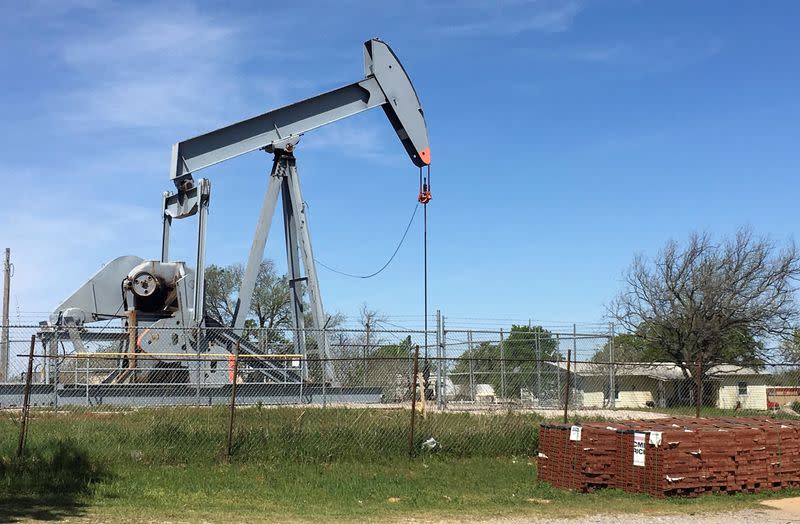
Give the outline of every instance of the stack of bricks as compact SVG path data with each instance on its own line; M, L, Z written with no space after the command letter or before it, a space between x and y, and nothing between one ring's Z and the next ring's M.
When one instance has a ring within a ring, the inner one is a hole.
M538 462L539 478L559 487L584 491L591 491L595 489L612 486L616 475L617 453L617 428L603 423L590 423L579 426L553 424L542 424L540 429Z
M540 433L539 478L559 487L587 491L602 487L612 487L659 497L679 495L694 496L717 492L753 492L800 486L800 422L762 418L684 419L674 418L586 424L581 426L543 425Z

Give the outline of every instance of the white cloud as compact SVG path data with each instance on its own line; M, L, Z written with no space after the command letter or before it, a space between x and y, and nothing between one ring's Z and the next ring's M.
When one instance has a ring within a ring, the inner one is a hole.
M512 35L530 31L550 33L562 32L568 29L581 10L581 6L576 0L558 1L533 1L500 2L498 6L493 3L482 3L480 8L476 7L468 12L466 20L446 24L441 27L441 33L456 36L497 35ZM458 11L463 13L463 8Z
M241 29L235 22L203 15L189 5L157 8L153 6L115 9L97 14L99 21L97 30L74 38L63 43L62 56L64 63L79 79L78 86L56 101L63 110L61 116L70 123L90 128L150 128L172 133L177 129L201 130L235 112L242 96L237 81L235 41Z
M544 48L518 49L526 55L549 60L584 62L632 67L644 72L662 72L671 71L713 58L724 49L723 43L719 38L701 39L661 38L633 43L618 42L609 44L602 43Z

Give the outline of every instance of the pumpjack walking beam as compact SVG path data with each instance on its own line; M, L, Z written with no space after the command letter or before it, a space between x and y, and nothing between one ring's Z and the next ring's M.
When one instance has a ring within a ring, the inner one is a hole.
M201 198L192 176L194 172L254 150L264 150L275 155L273 167L240 289L233 327L241 330L249 308L278 196L282 194L284 205L284 222L287 235L287 257L292 288L293 329L301 333L304 326L300 282L305 281L310 300L313 328L319 332L318 347L323 356L329 357L327 341L321 332L325 321L308 228L293 151L301 135L316 128L376 107L382 108L413 163L420 168L429 165L431 160L427 126L419 99L405 70L390 47L378 38L364 43L364 79L354 83L178 143L173 146L170 175L177 189L177 194L164 196L165 213L162 258L166 259L169 248L169 230L172 218L183 218L204 210ZM202 291L202 267L197 267L195 290ZM307 277L300 277L298 254L302 260ZM332 368L324 369L325 380L332 380ZM301 337L296 337L296 344L305 344Z

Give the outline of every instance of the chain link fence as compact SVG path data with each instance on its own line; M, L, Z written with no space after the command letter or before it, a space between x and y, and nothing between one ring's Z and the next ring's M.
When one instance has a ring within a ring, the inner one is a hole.
M238 332L225 328L138 329L31 326L10 326L8 369L0 383L0 445L7 449L15 446L26 404L32 414L27 439L66 437L101 443L102 453L130 455L134 460L182 462L238 456L324 461L342 457L391 457L430 451L458 456L534 454L537 445L535 429L543 418L650 418L693 414L698 407L705 416L777 412L787 417L796 415L792 406L800 401L800 374L795 365L781 364L756 369L724 364L703 370L699 387L692 368L671 363L615 362L611 333L554 332L537 327L516 326L510 330L449 330L440 322L433 331L356 329L290 331L249 329Z

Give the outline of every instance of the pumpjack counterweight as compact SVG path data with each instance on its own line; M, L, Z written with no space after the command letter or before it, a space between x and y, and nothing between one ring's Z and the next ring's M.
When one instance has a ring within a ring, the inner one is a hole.
M373 108L381 107L414 165L421 168L430 164L431 158L427 127L422 107L409 76L389 46L378 38L364 42L364 78L356 82L175 144L172 149L170 176L177 190L163 194L162 250L160 260L146 261L138 257L121 257L108 264L53 312L48 331L70 338L77 352L84 346L80 338L84 325L103 319L122 318L132 333L128 349L132 356L139 352L172 354L182 351L189 356L212 351L232 351L238 340L243 352L256 355L265 349L247 343L242 336L273 216L281 196L284 225L295 354L325 359L318 375L313 376L306 365L299 373L289 372L266 359L248 359L246 365L263 374L265 381L294 380L320 380L335 385L335 375L325 330L326 321L315 264L307 215L301 192L295 156L300 137L309 131ZM258 149L274 154L273 163L231 324L225 328L207 316L205 309L205 238L211 187L206 178L195 182L192 174L213 165ZM196 261L193 269L182 262L168 260L172 220L198 216ZM187 358L190 380L208 378L208 370ZM145 336L160 329L175 329L184 334L174 337ZM116 372L108 380L136 380L136 372ZM312 328L305 326L306 303L303 295L307 296ZM128 358L125 365L135 364L136 358ZM202 336L205 328L214 336Z

